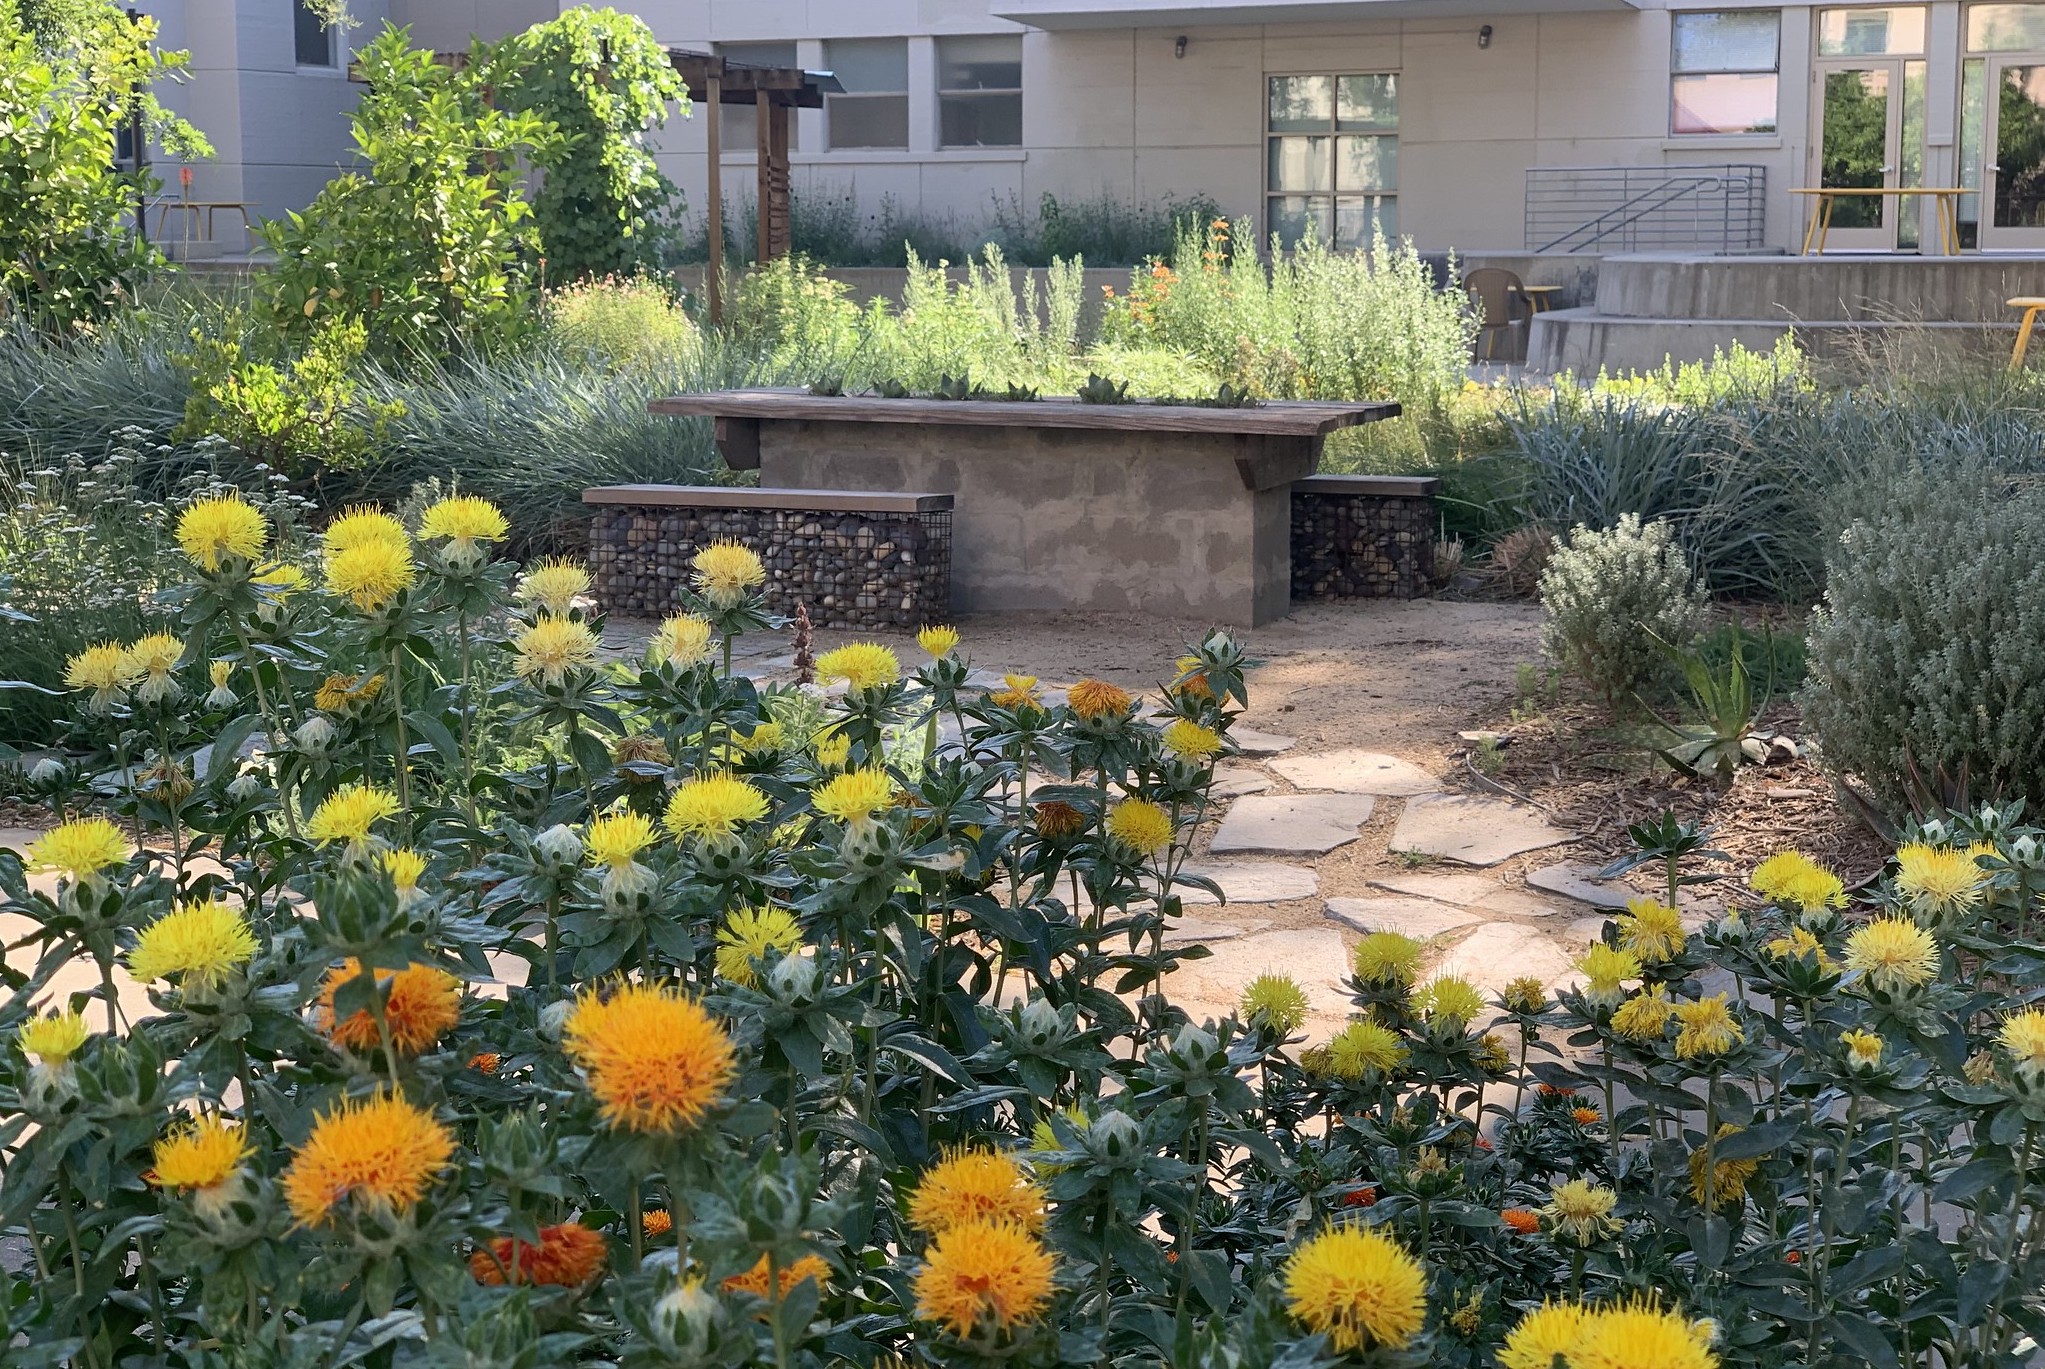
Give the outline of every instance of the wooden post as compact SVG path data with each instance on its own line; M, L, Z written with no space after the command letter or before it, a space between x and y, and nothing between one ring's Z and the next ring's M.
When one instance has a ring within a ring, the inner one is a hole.
M722 84L721 63L714 63L708 75L706 97L706 134L708 141L706 172L708 207L708 256L705 275L707 314L713 326L722 322L722 293L723 239L721 177L721 114Z
M773 257L772 242L773 159L770 108L766 91L759 89L756 81L755 96L756 155L756 265L764 265Z
M777 100L770 105L769 136L768 196L763 205L763 218L767 226L768 255L774 259L787 255L791 248L791 174L789 158L789 106Z

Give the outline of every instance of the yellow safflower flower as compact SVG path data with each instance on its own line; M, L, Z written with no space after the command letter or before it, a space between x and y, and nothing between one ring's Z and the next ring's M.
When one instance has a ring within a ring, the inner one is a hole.
M591 822L586 833L586 854L592 864L617 869L630 865L657 838L653 823L640 813L627 810L603 815Z
M449 545L444 553L452 564L472 564L481 558L480 544L503 541L508 533L508 523L502 512L490 501L476 496L456 495L443 498L428 506L421 515L420 537L430 540L446 539Z
M1412 982L1424 949L1423 942L1392 930L1370 932L1362 937L1353 953L1353 967L1358 978L1366 984L1382 987L1409 986Z
M1002 1333L1038 1318L1053 1292L1054 1259L1035 1236L1017 1224L1000 1222L969 1222L950 1228L936 1239L914 1284L917 1317L941 1325L961 1338L985 1323Z
M713 627L705 618L691 614L672 615L663 620L650 641L650 654L656 662L684 670L702 664L712 658Z
M741 824L765 817L770 808L766 795L753 785L728 773L719 773L690 779L679 786L671 797L664 815L664 824L674 836L719 839L731 836Z
M907 1212L911 1224L935 1236L958 1226L976 1222L996 1221L1013 1224L1029 1232L1041 1232L1046 1220L1046 1193L1032 1182L1010 1154L982 1148L960 1147L948 1149L938 1163L927 1169L910 1195Z
M1651 1301L1637 1300L1594 1310L1588 1317L1568 1361L1569 1369L1717 1369L1718 1358L1710 1349L1710 1336L1701 1324L1689 1322Z
M917 637L919 647L934 659L942 659L951 655L956 649L961 638L957 628L947 625L930 625L919 630Z
M198 1118L156 1141L152 1151L153 1171L148 1179L160 1188L183 1191L214 1190L231 1179L253 1152L241 1126L210 1115Z
M1798 851L1788 850L1770 857L1757 866L1750 878L1750 886L1770 901L1808 911L1844 907L1846 900L1843 884L1837 875Z
M888 805L892 797L892 782L885 771L877 768L865 768L840 774L815 790L811 799L816 812L845 823L861 823Z
M1628 998L1613 1014L1611 1026L1619 1035L1633 1041L1659 1040L1665 1033L1667 1025L1674 1015L1674 1005L1668 1000L1664 987L1655 985Z
M175 696L178 692L174 671L185 650L184 640L170 633L152 633L139 638L125 648L125 671L137 700L143 703L156 703Z
M597 634L587 623L574 618L545 615L519 628L512 639L517 652L513 665L515 673L530 683L542 688L560 688L566 683L570 673L585 670L596 661L599 645Z
M1283 1274L1288 1310L1307 1330L1328 1335L1333 1349L1342 1354L1374 1347L1402 1349L1418 1337L1426 1317L1426 1274L1419 1262L1394 1241L1377 1231L1352 1226L1330 1227L1304 1242L1287 1261Z
M390 515L371 506L352 506L329 525L322 537L322 555L327 559L369 543L381 543L409 550L409 537L401 523Z
M93 691L87 706L90 711L103 714L124 699L135 678L129 654L121 644L109 641L92 645L67 659L65 682L68 688Z
M1545 1301L1542 1305L1526 1313L1507 1336L1498 1355L1499 1369L1552 1369L1558 1355L1566 1360L1580 1340L1588 1314L1580 1304Z
M239 910L217 900L187 900L143 929L128 957L129 972L137 982L148 983L178 975L181 988L205 990L220 983L236 967L252 959L258 948L258 940Z
M1621 1229L1624 1223L1612 1216L1617 1203L1617 1194L1613 1189L1582 1179L1574 1179L1551 1187L1550 1201L1539 1210L1558 1234L1586 1246Z
M1246 1022L1260 1022L1280 1036L1288 1036L1303 1026L1308 1012L1308 1002L1304 989L1296 980L1287 975L1265 972L1252 980L1241 995L1237 1013Z
M384 608L416 582L416 568L408 545L403 542L370 539L330 554L324 563L327 587L334 593L349 600L360 612L373 613Z
M295 1150L280 1183L284 1198L297 1226L314 1227L328 1222L342 1202L350 1199L386 1216L410 1210L423 1196L434 1178L449 1167L457 1148L454 1134L425 1110L394 1094L380 1093L364 1101L345 1100L316 1120L304 1144Z
M18 1030L16 1041L23 1052L34 1057L45 1066L60 1065L67 1061L85 1045L90 1035L82 1013L68 1008L30 1019Z
M590 592L592 582L587 568L568 558L546 558L523 576L517 591L520 601L530 607L556 617L568 615L577 598Z
M1112 841L1143 857L1154 857L1170 845L1176 832L1173 820L1163 807L1149 800L1131 797L1116 803L1110 808L1105 825L1105 831Z
M27 864L31 870L58 872L75 883L96 881L101 871L125 863L128 857L128 841L112 822L101 816L70 820L47 832L27 848Z
M608 1124L635 1132L671 1135L696 1126L723 1097L737 1074L736 1053L727 1034L703 1009L676 989L642 984L622 984L606 995L593 988L584 991L566 1024L563 1049L582 1070Z
M765 568L758 554L735 542L719 540L696 553L692 560L692 582L697 591L719 609L728 611L742 603L748 592L765 581Z
M1096 679L1083 679L1072 686L1068 693L1068 705L1075 716L1089 722L1097 722L1107 718L1126 716L1134 703L1127 691L1107 681Z
M1853 930L1844 944L1844 962L1848 970L1861 974L1877 990L1890 993L1922 986L1938 973L1941 949L1932 933L1901 917L1879 917Z
M186 557L208 572L217 572L228 557L252 564L263 552L268 542L268 525L262 514L237 493L197 501L183 511L176 526L176 537Z
M353 850L359 850L368 844L374 824L394 816L401 810L396 797L388 791L373 785L353 783L336 790L317 807L306 826L306 836L318 843L344 842Z
M1413 1008L1420 1016L1432 1023L1439 1021L1464 1026L1474 1019L1486 1007L1482 994L1467 978L1451 974L1439 975L1420 986L1413 996Z
M2045 1010L2028 1008L2006 1017L1998 1032L1998 1042L2008 1054L2020 1074L2030 1081L2045 1074Z
M1840 1039L1847 1052L1847 1058L1850 1065L1872 1069L1881 1063L1885 1045L1883 1038L1877 1033L1864 1029L1853 1029L1842 1033Z
M1675 1004L1672 1011L1681 1025L1674 1045L1677 1056L1686 1059L1727 1053L1744 1040L1744 1030L1731 1015L1727 994L1723 993L1694 1001Z
M1971 910L1979 903L1986 875L1976 863L1977 855L1993 851L1985 845L1960 849L1913 843L1897 849L1895 857L1898 867L1896 889L1903 894L1914 916L1930 923Z
M1678 911L1651 897L1636 897L1628 901L1627 911L1616 918L1619 948L1635 955L1643 967L1658 965L1674 958L1682 952L1688 938Z
M1385 1075L1396 1071L1406 1059L1409 1049L1398 1033L1373 1020L1363 1019L1350 1023L1330 1040L1327 1047L1327 1069L1337 1078L1349 1082L1361 1081L1373 1074Z
M758 908L733 909L716 935L715 970L720 977L747 988L758 988L760 980L754 962L767 958L770 951L785 956L794 955L803 948L804 943L800 927L793 915L784 908L769 905Z
M892 649L877 643L861 642L846 645L827 652L817 659L815 669L819 680L845 680L850 694L857 696L893 685L901 678L899 661Z
M1220 754L1223 744L1220 734L1213 729L1188 719L1177 719L1164 729L1162 739L1164 747L1174 755L1195 763L1203 763Z

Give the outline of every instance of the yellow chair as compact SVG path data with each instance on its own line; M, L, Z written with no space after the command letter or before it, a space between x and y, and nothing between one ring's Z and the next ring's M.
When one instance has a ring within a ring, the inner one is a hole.
M2013 371L2020 369L2024 363L2036 318L2041 311L2045 311L2045 297L2029 296L2020 296L2007 299L2006 306L2024 310L2008 368Z

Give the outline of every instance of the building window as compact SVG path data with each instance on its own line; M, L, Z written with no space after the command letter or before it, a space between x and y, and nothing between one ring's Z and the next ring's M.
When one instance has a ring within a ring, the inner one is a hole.
M1310 236L1343 249L1368 248L1378 234L1389 240L1397 236L1398 75L1394 73L1276 76L1269 78L1267 110L1267 226L1288 247Z
M758 144L758 111L755 105L726 103L720 109L720 148L728 152L754 152ZM794 42L773 43L717 43L714 49L716 54L732 62L762 66L793 68L799 65ZM792 152L798 145L798 120L791 116L789 123L789 145ZM702 92L690 92L695 97Z
M1764 134L1777 132L1780 12L1771 10L1681 12L1673 15L1671 102L1671 131L1675 134Z
M938 38L940 146L947 147L1019 147L1022 143L1022 38L1018 34Z
M908 145L908 67L906 38L833 40L825 44L825 64L838 78L846 93L826 96L829 148L834 149L906 149Z
M295 62L300 67L337 67L335 31L329 28L323 17L312 9L307 0L293 0L294 16Z

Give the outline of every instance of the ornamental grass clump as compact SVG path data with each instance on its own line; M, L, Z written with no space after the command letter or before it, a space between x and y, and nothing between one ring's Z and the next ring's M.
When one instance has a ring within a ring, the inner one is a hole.
M409 524L372 508L337 517L314 545L222 504L192 520L176 619L79 662L69 704L76 733L99 748L75 790L93 802L0 863L12 978L0 1003L0 1236L27 1261L0 1313L9 1363L576 1366L1246 1369L1259 1365L1606 1369L2019 1363L2043 1307L2045 956L2031 937L2045 880L2045 836L2012 807L1926 818L1871 881L1785 851L1726 881L1727 915L1700 927L1675 898L1722 857L1673 815L1631 830L1659 885L1569 948L1577 968L1555 983L1440 962L1440 948L1387 929L1358 938L1344 965L1249 965L1238 1002L1196 1022L1178 1005L1187 889L1213 890L1186 858L1246 696L1243 644L1211 633L1145 695L1102 680L1055 698L1025 674L976 689L969 639L932 627L911 664L877 642L826 653L825 689L765 688L731 670L721 643L780 630L745 547L711 556L640 660L606 661L582 565L512 566L490 509L442 499ZM410 578L387 595L337 568L350 556L402 560Z

